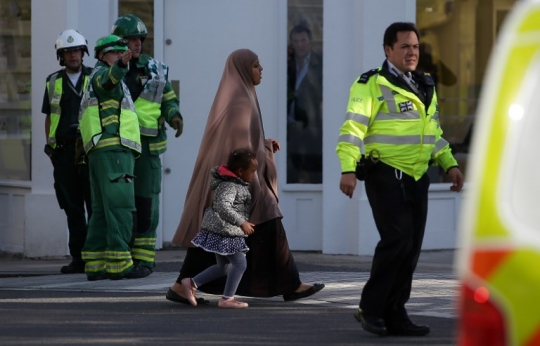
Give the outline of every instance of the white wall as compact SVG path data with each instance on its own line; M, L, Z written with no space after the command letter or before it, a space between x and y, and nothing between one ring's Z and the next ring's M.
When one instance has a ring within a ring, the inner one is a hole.
M15 184L3 183L0 189L0 252L17 253L24 253L24 206L25 196L29 189L25 186L21 187L19 183Z

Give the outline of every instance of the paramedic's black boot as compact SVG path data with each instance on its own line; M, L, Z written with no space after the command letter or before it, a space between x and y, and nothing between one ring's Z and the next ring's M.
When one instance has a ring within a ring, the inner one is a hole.
M149 276L152 272L149 268L139 265L134 265L131 271L125 275L125 278L130 279L136 279L143 278Z

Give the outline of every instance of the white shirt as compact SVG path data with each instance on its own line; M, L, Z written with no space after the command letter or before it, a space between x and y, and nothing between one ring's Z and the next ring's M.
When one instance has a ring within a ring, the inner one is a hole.
M389 66L390 73L398 77L402 77L413 90L417 93L419 92L418 90L417 83L413 80L411 72L407 72L405 73L398 69L388 60L387 61L387 62Z

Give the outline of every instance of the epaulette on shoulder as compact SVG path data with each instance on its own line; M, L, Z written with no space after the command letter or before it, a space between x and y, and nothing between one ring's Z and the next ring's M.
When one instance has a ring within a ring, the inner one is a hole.
M423 73L423 78L426 85L433 86L435 85L435 83L430 73L424 72Z
M379 71L380 70L376 68L366 72L361 75L358 81L358 83L366 84L370 77L378 73Z

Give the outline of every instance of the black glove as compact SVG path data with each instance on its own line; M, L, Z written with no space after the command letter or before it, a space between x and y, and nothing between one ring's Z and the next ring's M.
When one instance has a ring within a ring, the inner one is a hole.
M176 132L175 137L179 137L182 134L183 130L183 122L180 116L178 115L174 115L176 116L173 116L170 122L171 127L176 130Z

